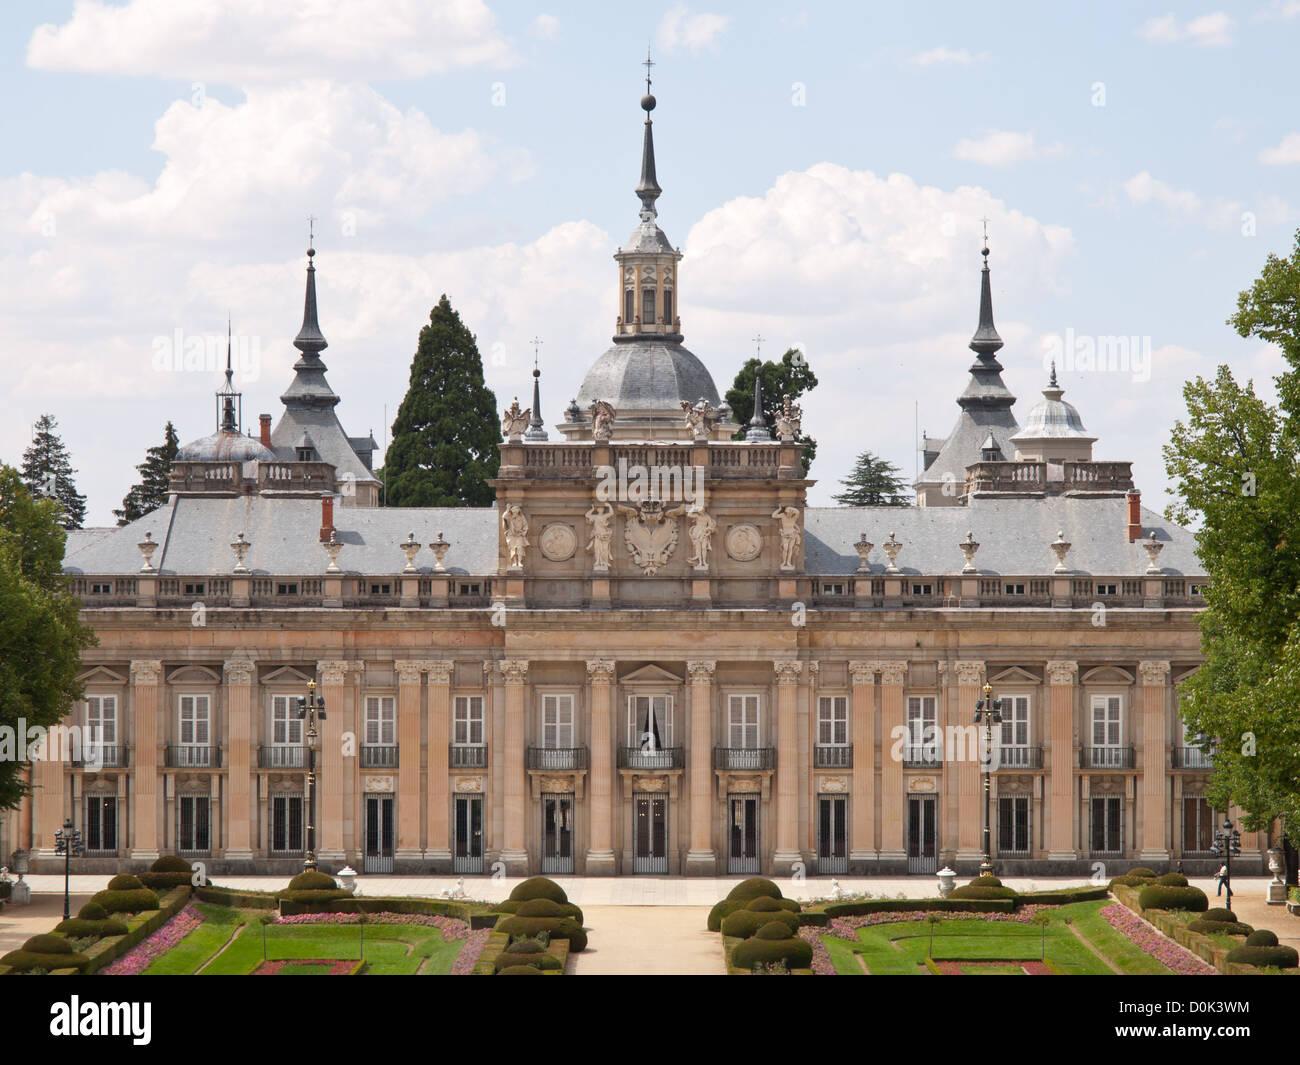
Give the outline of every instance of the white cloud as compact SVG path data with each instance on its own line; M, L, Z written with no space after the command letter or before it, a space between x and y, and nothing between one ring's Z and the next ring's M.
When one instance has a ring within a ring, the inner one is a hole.
M970 65L975 62L987 60L990 55L986 52L974 54L965 49L953 49L944 44L929 50L918 53L910 57L910 62L916 65L924 67L949 64L956 65Z
M1131 202L1136 205L1156 204L1171 211L1187 214L1199 212L1202 208L1201 198L1193 191L1177 189L1155 178L1148 171L1142 171L1123 183L1123 187Z
M1032 133L995 130L991 130L979 140L965 139L959 140L952 150L955 158L991 166L1002 166L1039 158L1059 158L1065 154L1064 145L1058 142L1041 146L1036 143Z
M188 82L263 83L324 76L339 80L417 78L470 66L505 66L513 62L512 50L497 30L495 17L482 0L444 0L434 3L406 0L378 5L365 0L333 0L327 7L319 4L267 3L261 0L131 0L120 7L97 0L78 0L66 23L39 25L28 42L27 63L48 70L159 76Z
M684 3L678 3L665 14L658 28L657 39L659 46L666 52L672 53L681 50L688 50L694 55L706 49L716 50L720 38L732 20L727 16L690 10Z
M1259 162L1266 165L1290 165L1300 163L1300 133L1289 133L1283 137L1281 141L1276 147L1263 149L1259 154Z
M560 24L558 18L547 13L540 13L532 21L531 28L534 35L542 39L550 40L557 36Z
M1152 43L1167 44L1185 41L1197 46L1208 47L1220 47L1232 44L1232 32L1236 24L1234 19L1225 12L1215 12L1196 17L1181 23L1172 12L1149 19L1137 30L1138 35Z

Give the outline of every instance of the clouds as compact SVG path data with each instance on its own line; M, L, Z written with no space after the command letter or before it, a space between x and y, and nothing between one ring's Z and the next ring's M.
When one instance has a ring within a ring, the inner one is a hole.
M1037 144L1033 133L995 130L989 130L981 139L962 139L954 146L952 155L956 158L989 166L1004 166L1035 159L1060 158L1066 154L1064 145L1059 142L1046 145Z
M1148 171L1142 171L1123 183L1123 188L1131 203L1141 205L1153 203L1173 212L1184 214L1192 214L1202 211L1202 202L1199 196L1191 190L1177 189L1153 177Z
M1225 12L1214 12L1180 22L1174 14L1170 13L1147 20L1136 33L1151 43L1164 44L1184 42L1203 47L1223 47L1233 43L1232 32L1236 24L1234 19Z
M974 54L965 49L953 49L944 44L931 49L914 54L909 60L913 65L924 67L943 65L949 65L968 66L976 62L982 62L989 58L987 51Z
M416 78L474 66L503 67L514 63L513 51L497 29L495 17L482 0L393 0L379 5L363 0L332 0L327 9L318 4L266 3L262 0L132 0L120 7L97 0L79 0L66 23L39 25L28 43L27 64L43 70L136 75L237 84L280 82L327 75L338 80Z
M1300 164L1300 133L1288 133L1276 147L1263 149L1259 154L1259 163L1275 166Z
M692 11L683 3L678 3L666 13L660 23L656 36L657 43L667 54L686 50L695 55L706 50L717 50L718 42L732 20L727 16Z
M1254 235L1258 226L1271 227L1290 224L1300 216L1286 200L1274 194L1261 194L1252 202L1216 196L1206 200L1192 190L1176 188L1154 177L1148 171L1143 171L1123 182L1122 188L1133 206L1154 206L1163 210L1168 217L1177 221L1197 222L1216 232L1240 231L1243 235Z

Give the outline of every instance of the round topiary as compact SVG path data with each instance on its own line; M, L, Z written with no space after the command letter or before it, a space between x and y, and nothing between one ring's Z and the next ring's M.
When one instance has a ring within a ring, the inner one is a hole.
M1004 886L1000 879L990 874L986 875L981 874L970 881L968 886L981 887L1000 887Z
M127 926L121 922L107 919L103 920L89 920L78 917L63 920L53 930L71 938L80 938L90 936L101 938L111 936L127 934Z
M1159 885L1170 886L1180 886L1184 887L1188 886L1188 881L1185 875L1175 872L1171 872L1162 875L1156 878L1155 883Z
M526 955L514 955L502 953L494 963L494 967L498 972L506 968L523 965L530 966L543 971L563 969L560 960L551 955L545 953Z
M1258 929L1249 934L1246 940L1246 945L1253 947L1270 947L1278 945L1278 939L1275 933L1266 929Z
M51 954L29 951L25 949L9 952L0 958L0 965L7 966L15 973L21 973L36 969L51 971L55 969L80 968L86 964L88 960L84 954L72 952L70 946L68 951Z
M770 912L782 909L781 900L776 899L769 896L759 896L747 902L745 908L751 911L758 912Z
M150 865L150 872L167 873L184 873L188 874L193 871L189 861L177 855L162 855Z
M539 897L520 902L514 912L520 916L531 917L559 917L566 916L562 904L543 897Z
M1288 946L1241 946L1229 951L1226 956L1226 961L1232 963L1242 963L1260 967L1295 968L1300 962L1296 949Z
M96 893L91 900L102 908L107 914L118 913L135 913L159 908L159 902L156 893L146 888L131 890L106 890Z
M762 896L767 896L778 900L783 897L779 888L774 882L766 878L757 877L745 880L735 886L726 897L730 900L742 900L747 901Z
M499 970L495 975L543 975L540 969L531 965L515 965Z
M1154 870L1144 867L1134 867L1127 872L1126 876L1148 879L1155 879L1157 875Z
M954 889L949 895L949 899L985 900L1008 899L1016 899L1017 893L1009 887L967 885Z
M724 899L713 906L708 916L707 925L708 930L712 932L720 932L722 920L729 914L746 906L746 900Z
M46 933L30 937L23 945L22 950L27 952L41 954L72 954L73 950L69 940L61 936Z
M307 870L295 876L289 881L288 890L293 892L337 889L338 885L332 877L317 870Z
M732 955L733 967L750 970L756 965L770 965L784 961L790 969L811 967L812 958L812 945L800 938L770 939L755 936L737 945Z
M539 940L532 938L525 938L514 941L507 947L505 952L518 955L521 954L538 954L546 952L546 948Z
M1226 921L1208 921L1203 918L1198 918L1188 923L1187 928L1191 931L1204 934L1218 934L1248 936L1254 931L1253 927L1245 923Z
M1206 921L1233 922L1237 922L1237 917L1234 912L1226 908L1219 907L1207 909L1202 915L1200 919Z
M138 877L130 874L120 874L111 878L107 886L107 890L112 891L118 891L137 890L145 886Z
M516 913L519 907L522 903L521 901L508 899L493 906L491 911L495 912L512 914Z
M92 920L103 920L108 917L108 913L97 903L90 901L83 905L78 912L78 917L83 919Z
M757 938L765 940L783 940L791 937L786 923L779 921L771 921L760 928L755 934Z
M745 939L752 937L768 920L769 915L752 911L746 908L733 912L722 919L720 930L724 936Z
M1205 893L1199 889L1192 887L1180 887L1149 884L1141 889L1139 896L1139 907L1144 910L1150 909L1175 910L1193 912L1204 912L1208 909L1209 901Z
M497 922L496 931L503 932L511 936L534 937L544 931L553 939L568 939L570 952L579 952L585 949L588 937L582 927L570 917L529 917L518 915L513 915Z
M567 896L563 889L554 881L546 877L535 877L524 880L513 888L510 894L509 899L517 901L524 901L541 898L550 900L557 903L568 903Z

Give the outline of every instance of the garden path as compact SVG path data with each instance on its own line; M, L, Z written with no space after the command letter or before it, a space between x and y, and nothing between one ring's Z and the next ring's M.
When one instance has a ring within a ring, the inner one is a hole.
M720 935L707 931L708 906L583 906L589 941L587 950L570 956L569 973L573 975L724 975L724 960Z

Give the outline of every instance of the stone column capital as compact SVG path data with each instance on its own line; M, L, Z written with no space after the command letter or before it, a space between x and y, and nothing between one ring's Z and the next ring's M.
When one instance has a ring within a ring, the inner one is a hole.
M586 663L589 680L595 684L609 684L613 682L616 665L615 661L611 659L590 659Z
M873 686L875 682L875 673L878 667L877 662L861 660L848 661L848 667L851 677L851 681L854 686Z
M959 660L954 663L954 670L958 686L979 686L983 683L985 675L985 662L978 660Z
M421 665L428 674L430 684L449 685L453 676L455 664L453 660L424 660Z
M687 665L687 670L692 684L710 684L715 674L716 660L688 660Z
M881 684L887 686L903 686L909 663L905 660L888 660L877 663L881 673Z
M350 663L345 660L319 660L317 664L317 672L320 684L335 686L344 684Z
M142 686L149 686L156 685L161 681L163 665L161 660L155 659L151 660L132 660L130 666L131 684Z
M1168 684L1171 669L1170 662L1157 660L1148 660L1138 662L1138 669L1143 686L1164 686Z
M499 664L506 685L522 685L526 682L529 663L528 659L502 659Z
M397 674L399 686L419 686L421 682L421 677L423 662L419 660L394 660L394 669Z
M233 686L251 686L256 675L256 665L253 659L246 655L238 655L224 661L223 674L225 684Z
M1078 665L1077 661L1055 660L1046 662L1046 676L1050 686L1072 686L1077 683Z
M774 661L774 666L779 685L788 685L797 683L803 670L803 662L788 660Z

